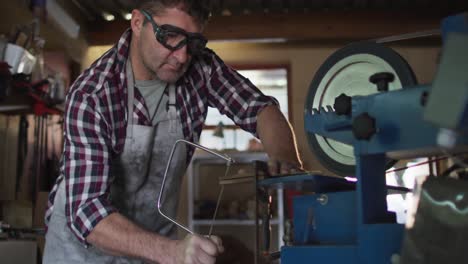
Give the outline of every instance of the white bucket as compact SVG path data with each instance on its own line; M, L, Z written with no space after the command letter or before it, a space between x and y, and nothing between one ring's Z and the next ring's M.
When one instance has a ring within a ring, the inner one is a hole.
M12 74L22 73L27 74L31 74L36 62L36 57L31 54L23 48L19 46L14 44L8 43L6 48L4 60L11 66L10 70Z

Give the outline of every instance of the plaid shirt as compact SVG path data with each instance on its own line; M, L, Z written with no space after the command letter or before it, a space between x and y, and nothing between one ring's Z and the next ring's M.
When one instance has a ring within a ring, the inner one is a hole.
M61 174L49 196L48 207L45 218L47 226L54 208L54 200L58 184L65 179L66 193L66 206L65 210L68 226L76 237L86 246L85 238L102 219L117 210L110 201L109 193L111 181L110 168L110 161L123 151L126 134L127 118L127 81L125 71L131 37L130 28L122 36L117 44L103 55L78 77L71 87L67 97L64 124L64 148L61 167ZM222 113L229 117L244 130L256 134L256 116L267 105L278 104L273 98L265 96L247 79L237 73L229 67L212 51L206 48L203 55L193 60L185 75L176 82L176 95L177 113L181 121L185 139L194 142L198 141L206 116L208 106L215 107ZM141 125L151 125L147 108L141 94L135 89L134 121ZM193 153L193 149L188 147L188 161Z

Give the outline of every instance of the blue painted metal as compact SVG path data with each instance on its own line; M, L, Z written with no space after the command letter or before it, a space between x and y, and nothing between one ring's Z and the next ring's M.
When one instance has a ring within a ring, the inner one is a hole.
M391 258L394 253L399 252L403 231L403 225L383 224L362 225L358 236L360 241L356 244L339 244L329 245L325 244L319 245L304 245L284 246L281 250L281 263L308 264L312 263L355 264L391 264Z
M328 137L347 144L352 145L355 141L355 140L348 126L347 129L335 130L337 129L330 129L330 127L337 126L344 123L351 124L351 118L346 116L339 116L334 112L328 112L323 110L318 112L312 113L305 113L304 118L305 125L305 129L306 133L316 134L323 135L327 135ZM317 115L320 115L320 118L317 118Z
M426 85L421 86L365 96L356 96L352 98L352 114L350 117L344 116L339 116L333 112L320 112L317 114L305 114L306 129L308 133L313 133L333 139L344 143L351 144L355 147L358 154L369 154L386 153L390 156L411 156L415 153L430 153L438 150L437 137L439 128L424 120L423 119L423 108L420 102L424 92L429 92L430 86ZM341 124L346 121L350 123L352 119L365 112L371 116L376 118L376 125L378 132L368 141L355 139L350 128L337 131L327 129L327 127L334 127ZM459 138L457 144L459 145L468 143L468 138Z
M289 175L287 176L267 178L258 182L258 186L277 189L280 189L307 190L307 191L323 193L324 192L331 192L351 190L355 190L356 186L354 181L349 181L343 178L335 177L331 176L317 175L305 173L303 174Z
M422 118L424 110L420 100L424 94L430 91L430 85L422 85L405 89L380 93L367 96L356 96L352 98L352 112L350 116L339 116L333 111L322 109L305 113L305 128L307 133L313 133L345 143L353 145L356 159L356 173L357 181L355 189L338 189L338 186L349 186L344 180L330 179L330 177L317 175L300 175L262 180L259 184L268 187L287 188L302 187L316 193L294 198L294 245L281 248L281 260L283 264L320 263L339 263L390 264L392 256L399 253L404 229L402 225L396 223L395 215L387 211L385 172L386 156L397 157L415 157L438 153L437 136L439 129ZM358 140L354 138L351 128L353 119L362 113L366 113L375 119L377 131L369 140ZM443 35L449 32L468 32L468 12L461 15L445 19L442 24ZM468 137L459 137L456 145L468 146Z
M396 224L375 223L373 224L359 225L358 238L359 238L358 245L358 259L360 264L391 264L392 255L400 253L401 243L403 236L404 225Z
M313 208L314 214L322 219L334 219L342 217L343 213L336 209L337 205L330 206L336 210L330 210L326 206L320 207L315 206L304 198L295 201L295 215L294 224L298 223L300 229L294 232L300 238L308 237L306 241L294 240L299 246L305 241L310 244L316 243L318 252L322 243L333 244L336 248L335 255L346 254L339 248L351 245L356 246L358 253L354 263L390 263L391 256L399 252L402 239L403 229L402 225L396 224L395 214L387 211L385 172L386 155L391 155L395 157L415 157L432 153L440 153L440 149L437 143L437 136L439 128L424 120L423 114L424 110L420 102L423 94L429 91L430 87L426 85L366 96L356 96L352 98L352 111L351 116L339 116L332 112L322 111L306 116L307 128L309 133L314 133L337 140L353 144L356 160L356 175L358 180L357 185L355 202L356 218L355 226L342 222L335 225L316 226L312 231L306 230L300 226L307 226L307 208ZM375 118L377 131L368 141L354 139L351 130L344 125L362 113L366 113ZM456 145L468 146L468 137L458 137ZM345 240L354 231L358 239L355 244ZM341 202L341 206L348 205L349 198ZM316 259L316 255L310 252L309 259ZM344 195L344 193L326 193L326 195ZM287 257L282 258L285 263L296 263L289 261ZM304 248L300 247L292 252L298 252ZM316 196L311 196L310 200L316 199ZM340 224L341 228L332 228ZM328 263L341 263L329 261ZM349 221L349 215L345 218Z
M385 154L377 154L375 155L356 155L356 173L358 178L357 193L358 224L387 223L395 223L396 219L387 211L385 172Z
M309 133L314 133L340 141L353 144L356 158L356 164L357 188L355 192L332 193L328 192L322 193L330 197L348 196L333 203L322 206L317 206L317 198L320 194L303 197L294 201L294 213L295 241L297 245L309 244L307 247L288 248L288 255L282 254L282 263L301 263L292 255L306 256L310 259L326 261L330 263L390 263L392 255L399 252L403 230L403 226L396 223L395 214L387 211L385 173L386 154L391 153L400 155L404 154L409 155L416 151L425 152L437 147L436 136L438 132L438 128L423 120L423 109L420 103L422 94L430 88L426 85L407 89L381 93L363 97L357 96L352 98L353 110L350 116L338 116L334 112L322 111L306 116L307 128ZM352 119L363 113L367 113L376 119L377 133L368 141L354 139L351 129L345 125L350 124ZM311 209L315 218L314 229L307 225ZM342 250L351 246L357 249L356 254L353 258L347 250ZM333 245L334 250L324 250L321 244ZM352 209L343 211L344 206ZM339 261L346 258L346 262ZM309 250L308 253L301 250Z
M295 216L293 221L294 229L294 237L297 245L323 244L334 245L351 245L356 244L357 240L356 217L356 191L349 191L347 192L341 192L300 196L294 198L294 203L293 207Z
M307 264L316 263L329 263L352 264L356 264L361 263L358 259L358 248L354 245L339 245L341 246L333 245L308 245L306 246L286 246L282 247L281 252L281 263Z

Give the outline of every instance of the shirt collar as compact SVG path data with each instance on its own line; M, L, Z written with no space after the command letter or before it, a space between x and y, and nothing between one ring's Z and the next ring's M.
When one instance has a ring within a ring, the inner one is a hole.
M123 87L126 87L126 82L125 67L127 59L129 55L130 44L132 33L131 28L128 28L121 36L118 42L117 43L114 47L116 54L114 64L116 73L118 73L120 78L120 82Z

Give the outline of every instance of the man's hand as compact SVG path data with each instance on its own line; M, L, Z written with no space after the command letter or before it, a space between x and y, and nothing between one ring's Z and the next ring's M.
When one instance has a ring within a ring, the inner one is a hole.
M223 249L221 238L214 236L204 237L197 235L193 235L189 234L182 240L176 241L175 252L173 252L173 264L214 264L216 261L216 257L225 250Z
M270 174L272 175L289 174L293 174L297 173L304 172L302 165L302 164L299 163L294 161L291 161L281 160L273 157L268 160L268 165Z

